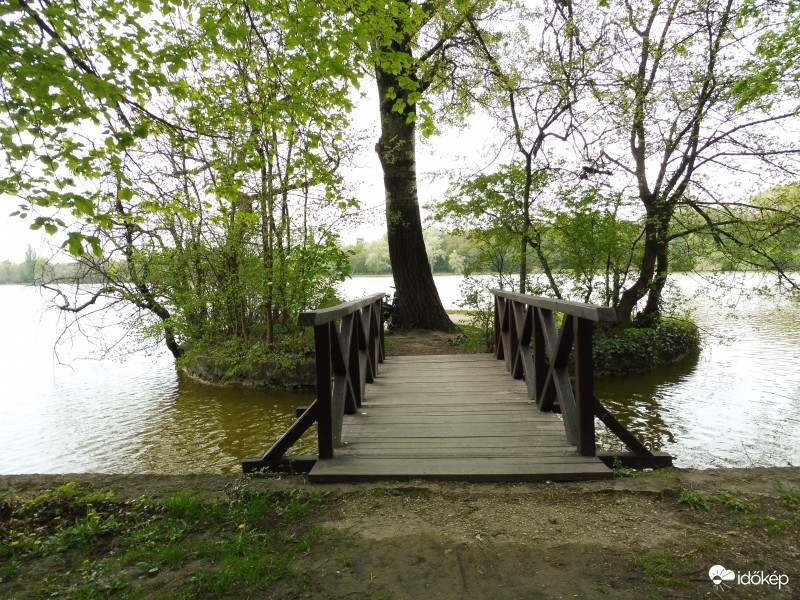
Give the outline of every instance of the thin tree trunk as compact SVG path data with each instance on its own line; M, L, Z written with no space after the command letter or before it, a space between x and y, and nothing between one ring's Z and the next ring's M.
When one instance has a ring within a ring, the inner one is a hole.
M639 316L639 320L644 324L651 324L659 317L662 302L663 290L667 281L668 269L668 253L665 245L664 251L658 254L656 261L656 269L654 277L648 291L647 301L645 306Z
M653 304L649 305L650 313L643 313L642 317L653 318L660 307L660 295L666 281L667 269L667 228L671 215L666 207L654 210L651 205L645 227L645 239L644 252L640 266L639 274L635 282L623 292L616 308L618 326L623 327L630 325L633 313L637 303L649 293L653 293ZM655 280L658 275L660 283Z

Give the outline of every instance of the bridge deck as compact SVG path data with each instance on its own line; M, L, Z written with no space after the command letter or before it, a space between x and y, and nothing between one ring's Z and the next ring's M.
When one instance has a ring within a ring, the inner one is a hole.
M560 481L610 478L613 473L597 458L580 456L567 441L562 422L556 414L540 412L528 398L525 383L509 376L503 363L490 355L391 356L382 364L379 376L367 388L366 398L357 415L344 415L342 438L345 446L336 450L336 459L318 461L308 475L312 482L346 482L388 479L428 479L474 481Z

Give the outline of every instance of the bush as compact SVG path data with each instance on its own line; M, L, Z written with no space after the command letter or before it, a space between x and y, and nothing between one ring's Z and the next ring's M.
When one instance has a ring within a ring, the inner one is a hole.
M279 336L272 346L264 342L233 337L227 340L202 345L199 350L188 352L181 360L178 366L187 375L208 383L219 384L234 384L273 389L312 389L315 384L315 362L313 348L312 330L309 328L292 333Z
M622 330L595 328L593 351L595 374L599 378L646 372L677 361L699 349L700 337L696 324L689 319L663 318L655 327L639 328L629 328Z

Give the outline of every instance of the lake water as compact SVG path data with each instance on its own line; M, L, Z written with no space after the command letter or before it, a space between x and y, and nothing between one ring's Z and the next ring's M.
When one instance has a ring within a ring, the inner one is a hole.
M88 358L95 347L79 335L53 349L60 330L58 313L44 309L45 301L37 288L0 285L0 473L51 473L86 472L145 473L238 472L243 457L263 453L294 419L295 408L313 400L310 394L281 393L200 385L176 374L169 352L160 348L151 353L117 349L115 359ZM702 327L706 341L700 355L648 375L599 381L596 395L649 446L672 453L681 467L800 465L800 305L761 296L747 297L704 282L697 276L678 276L676 295L682 307L691 310ZM351 298L390 288L391 277L363 277L347 281L344 292ZM437 275L436 280L445 307L458 307L460 277ZM111 319L101 339L116 339L124 330ZM308 435L300 451L314 453L314 437Z

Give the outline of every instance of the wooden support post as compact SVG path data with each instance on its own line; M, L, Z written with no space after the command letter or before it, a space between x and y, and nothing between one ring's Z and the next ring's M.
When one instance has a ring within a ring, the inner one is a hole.
M575 374L575 396L577 411L577 452L584 456L594 456L596 451L594 418L595 414L593 386L593 372L592 349L593 322L582 318L576 318L574 324L574 352Z
M382 362L386 359L385 348L385 327L384 322L382 301L377 301L375 309L377 313L379 326L378 330L379 334L379 351L378 362Z
M534 365L535 389L535 397L532 399L536 400L538 406L541 406L547 372L546 358L545 353L545 343L541 311L539 308L534 308L533 321L533 350L534 354L533 361Z
M332 374L330 328L329 322L314 327L316 363L317 371L316 375L318 438L318 450L319 458L324 460L334 458L334 447L332 423L332 405L331 390Z

